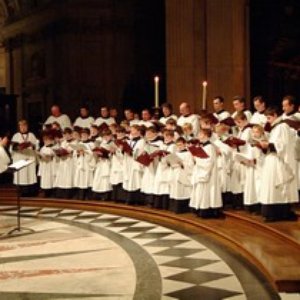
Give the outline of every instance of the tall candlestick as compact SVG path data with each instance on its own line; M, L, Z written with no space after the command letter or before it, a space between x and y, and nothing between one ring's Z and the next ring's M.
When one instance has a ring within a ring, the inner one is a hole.
M155 94L155 108L158 108L159 106L159 77L157 76L154 77Z
M203 88L202 99L202 109L205 110L206 110L206 106L207 90L207 81L204 81L202 84Z

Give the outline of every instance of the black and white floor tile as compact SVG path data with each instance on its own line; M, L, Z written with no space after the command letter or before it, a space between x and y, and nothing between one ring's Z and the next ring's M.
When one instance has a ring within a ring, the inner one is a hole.
M68 209L23 207L21 211L22 223L34 229L36 233L8 239L3 234L0 243L0 263L3 258L15 255L20 256L18 261L14 261L20 273L23 267L22 262L22 256L17 252L17 248L10 250L9 246L11 242L24 244L25 239L31 243L35 243L39 240L51 241L55 244L54 237L59 231L57 239L64 238L62 231L70 235L65 239L70 239L70 245L76 241L76 248L66 247L71 251L60 249L60 253L54 253L52 247L37 249L33 254L28 252L24 257L33 263L47 257L49 266L54 255L63 255L66 260L71 253L82 256L75 266L71 268L67 263L64 270L75 278L84 266L89 277L85 278L80 274L81 285L77 286L74 282L69 283L72 293L65 287L61 289L61 293L55 294L48 287L44 293L38 287L35 292L32 283L31 290L19 290L15 295L9 282L13 279L4 267L0 267L0 299L122 299L221 299L230 299L234 300L249 299L243 286L246 286L228 264L218 255L204 244L187 235L159 225L126 217L109 214ZM16 213L15 207L3 206L0 209L0 217L7 221L6 229L11 226ZM99 284L97 289L90 282L85 285L86 279L95 278L98 273L107 276L103 284ZM103 255L103 249L94 248L97 243L96 237L102 237L98 242L110 249L107 254L114 257ZM98 269L96 262L109 268L118 268L123 271L115 271L111 273ZM95 265L86 266L86 260L95 261ZM119 282L126 282L126 288ZM31 277L27 275L26 280L30 281ZM20 298L8 298L13 295ZM89 239L92 246L88 248ZM12 267L8 272L14 272ZM101 255L96 254L101 250ZM44 279L43 284L48 284ZM44 277L48 275L40 273ZM56 260L53 264L60 262Z

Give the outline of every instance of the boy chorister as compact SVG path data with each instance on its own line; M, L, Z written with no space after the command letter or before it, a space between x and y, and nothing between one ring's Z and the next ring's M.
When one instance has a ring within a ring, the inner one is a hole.
M111 195L112 187L110 179L111 169L111 158L110 160L111 153L115 147L115 145L113 141L113 137L112 133L110 129L106 129L102 131L102 141L97 151L94 151L96 159L96 163L94 176L93 180L92 189L95 199L100 200L111 200Z
M191 180L192 169L194 165L193 158L191 154L187 149L187 145L186 141L182 136L176 140L176 150L175 154L180 160L172 165L172 172L170 186L170 202L169 209L176 213L183 213L189 211L190 194L192 189Z
M123 170L124 158L124 154L118 145L118 142L126 142L127 144L126 129L120 126L116 127L116 132L115 147L111 157L111 165L110 182L112 186L112 200L116 201L117 202L121 202L125 201L125 193L122 186L123 180Z
M233 209L239 209L243 207L243 190L245 178L245 167L240 162L235 159L235 153L241 153L246 154L247 150L246 144L251 138L251 127L249 123L246 115L242 112L237 112L234 117L234 121L238 129L237 138L243 141L245 145L234 145L233 158L232 172L231 181L231 190L233 194Z
M261 188L261 173L264 160L264 154L262 149L260 146L260 141L267 141L264 131L263 127L259 125L253 125L251 132L251 139L248 144L248 147L246 156L247 158L244 163L245 167L245 173L244 192L243 196L245 209L252 213L256 213L260 212L259 197L259 192Z
M39 160L39 169L38 174L40 177L40 185L41 189L43 189L45 197L54 197L54 184L55 182L56 170L55 153L53 148L54 146L54 138L51 133L45 132L42 134L43 146L40 150L39 155L40 159Z
M60 198L70 198L73 196L74 180L74 160L73 158L75 154L71 145L78 142L72 139L74 134L70 128L65 128L63 132L63 138L61 142L55 145L55 151L57 158L57 169L55 181L55 186L57 189L57 196Z
M266 155L264 164L262 169L261 182L262 187L260 194L260 199L262 206L262 214L266 221L289 220L297 220L297 215L291 210L291 203L299 202L297 190L297 184L295 151L296 139L295 131L290 129L289 126L281 121L279 109L273 108L268 108L265 113L266 114L268 123L270 123L271 127L270 135L268 141L261 141L260 145L268 151Z
M174 135L174 131L165 129L163 133L164 143L160 146L160 150L164 151L166 153L161 156L158 164L154 182L154 207L156 208L169 209L170 189L170 181L172 180L171 176L172 176L171 168L167 162L165 156L169 153L174 153L175 151Z
M123 187L126 192L126 200L127 204L143 204L144 201L141 195L140 191L143 172L143 168L141 164L135 160L144 150L145 145L145 141L142 135L142 128L138 125L132 125L130 128L130 137L128 143L132 150L132 154L130 155L126 154L125 161L123 168L124 172L124 178Z
M154 181L158 163L158 159L157 157L152 160L149 166L144 166L144 170L141 185L141 191L144 195L142 196L145 198L145 202L148 206L152 207L154 202L154 195L153 197L154 189ZM163 143L162 139L158 134L157 129L153 126L146 129L146 133L145 136L146 142L145 146L144 151L150 155L157 150L159 150L161 146Z
M89 128L85 128L81 130L81 141L78 143L76 152L78 153L75 157L74 185L75 188L77 188L77 199L84 200L89 198L89 191L92 186L93 182L93 173L95 165L95 159L92 151L95 144L89 140L90 132Z
M11 142L11 150L13 162L25 159L33 160L33 163L17 172L15 172L14 177L14 184L21 185L21 192L22 196L32 196L36 194L36 190L35 186L37 182L36 167L37 158L36 151L39 147L39 143L34 134L29 131L28 124L26 120L20 120L18 124L19 128L19 132L13 135Z
M199 139L201 143L204 150L208 156L207 158L194 157L195 163L193 170L192 177L192 190L191 194L190 205L196 212L198 216L205 218L214 218L220 217L222 205L221 191L218 178L217 169L217 154L215 146L211 144L209 140L211 136L211 130L207 129L200 129L199 135Z

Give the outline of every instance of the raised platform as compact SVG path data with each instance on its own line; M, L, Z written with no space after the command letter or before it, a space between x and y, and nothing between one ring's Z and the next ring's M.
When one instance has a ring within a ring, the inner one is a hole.
M294 222L263 223L261 217L251 215L245 212L229 211L225 211L225 219L215 220L206 220L200 219L191 213L179 215L166 211L148 208L143 206L130 206L113 202L93 201L84 201L55 199L33 198L22 198L21 203L25 206L54 207L76 209L82 209L92 211L118 214L142 220L149 221L170 227L176 229L186 230L192 233L196 232L216 239L226 247L228 247L246 259L260 270L274 287L280 292L300 292L300 221ZM0 197L0 205L15 205L14 190L7 189Z

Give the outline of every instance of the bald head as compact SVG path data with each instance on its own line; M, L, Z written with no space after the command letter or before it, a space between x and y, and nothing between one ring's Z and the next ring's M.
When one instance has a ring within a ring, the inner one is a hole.
M191 113L190 110L190 105L186 102L182 102L179 107L180 114L184 116L187 115L189 115Z
M60 107L57 105L53 105L51 108L51 114L55 117L59 117L61 114Z

